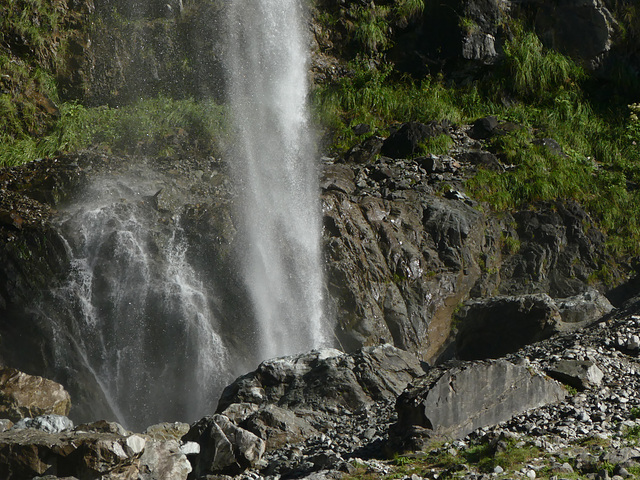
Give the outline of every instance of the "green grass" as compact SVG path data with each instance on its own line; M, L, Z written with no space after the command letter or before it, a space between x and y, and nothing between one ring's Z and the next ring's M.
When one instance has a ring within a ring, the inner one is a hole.
M320 124L332 133L331 147L337 151L346 150L358 141L351 129L352 124L365 123L372 125L372 130L384 135L388 134L388 129L393 123L408 121L427 121L448 119L454 122L461 122L491 112L491 107L484 103L477 89L473 86L463 89L453 89L446 87L440 79L428 77L420 81L407 78L396 78L389 67L373 68L366 60L360 59L350 63L351 74L335 83L318 87L313 93L312 102Z
M313 103L319 121L331 134L329 149L340 154L359 141L350 128L359 123L370 124L374 133L385 136L393 124L410 121L424 122L446 120L455 124L472 122L479 117L491 114L521 127L491 140L487 146L508 168L506 172L481 169L467 184L468 193L496 210L515 210L547 202L574 200L582 203L608 237L609 252L618 258L640 254L640 211L636 207L640 200L640 105L634 103L622 106L600 104L591 97L585 72L568 58L544 48L537 37L517 24L511 26L513 37L505 45L505 61L487 78L466 86L452 85L436 75L416 79L400 76L392 67L361 56L349 65L351 74L332 84L319 87L313 93ZM425 151L444 154L449 146L445 137L428 142ZM533 141L549 137L558 142L564 154L559 154Z
M193 99L177 100L162 97L141 101L125 107L115 108L104 107L88 108L76 103L65 103L60 105L60 118L48 134L40 137L26 136L19 138L0 137L0 165L4 166L20 164L34 159L91 147L95 147L118 153L135 153L169 155L179 149L191 149L215 154L220 149L220 142L228 133L225 109L211 101L197 102Z

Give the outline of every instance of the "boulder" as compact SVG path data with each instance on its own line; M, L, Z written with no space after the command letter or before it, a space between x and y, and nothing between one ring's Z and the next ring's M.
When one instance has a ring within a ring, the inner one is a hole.
M384 142L381 149L381 154L394 158L407 158L412 155L419 153L421 144L428 138L437 136L444 133L442 126L435 122L431 122L428 124L424 124L417 122L410 122L404 124L396 131L389 136Z
M467 360L489 358L496 358L515 351L523 346L550 337L553 333L576 331L594 323L612 310L612 306L604 296L592 288L579 295L561 299L553 299L545 294L537 294L513 296L497 296L491 298L467 301L456 313L458 331L456 335L456 351L459 358Z
M271 451L288 444L299 443L327 429L328 421L338 413L350 415L355 411L364 411L377 402L393 402L411 380L425 373L423 366L415 356L390 345L366 347L350 355L331 349L265 361L254 371L238 379L224 391L219 403L218 412L229 418L240 427L249 431L264 440L266 450ZM193 436L185 436L185 439L193 440Z
M139 468L137 461L146 445L144 439L135 435L126 437L113 434L78 432L68 432L53 434L33 429L23 429L0 433L0 477L7 480L20 480L41 475L68 475L83 479L103 478L108 475L117 473L123 476L114 478L136 478Z
M396 405L398 420L391 430L392 446L402 449L407 446L418 447L423 444L445 439L460 438L479 428L494 425L533 408L563 400L567 393L559 383L529 369L501 359L497 360L464 362L432 369L428 374L406 390L399 398Z
M74 426L73 422L68 417L59 415L50 414L36 417L37 418L24 418L16 423L13 428L18 429L30 428L44 431L50 433L59 433L65 431L72 430Z
M270 404L259 408L255 413L244 419L239 425L249 431L257 435L265 441L265 447L267 451L271 451L286 445L299 443L312 436L319 433L308 420L290 410L281 408L275 405Z
M557 50L564 54L583 61L587 66L594 68L600 65L604 57L610 50L616 27L616 22L602 0L565 0L561 2L546 2L539 0L523 1L523 5L535 12L535 22L536 32L547 47Z
M265 450L265 445L264 441L252 433L237 426L225 416L219 414L203 418L191 426L189 432L182 438L183 442L197 442L200 446L200 452L194 456L192 461L193 469L196 478L211 474L221 474L236 475L259 462Z
M1 368L0 373L0 417L9 419L15 422L26 417L35 417L48 414L68 416L71 406L70 397L62 385L42 377L29 375L12 368Z
M558 331L575 331L592 324L611 312L614 307L604 295L592 288L588 288L585 292L575 296L555 300L563 322L557 325Z
M177 440L148 440L139 461L139 471L137 480L186 480L189 474L192 470L192 466L185 453L181 450L181 446Z
M604 375L600 368L591 361L565 360L561 360L547 370L547 374L551 377L563 383L573 387L579 390L584 390L588 388L598 387L602 382Z
M377 401L392 399L399 395L408 383L425 372L421 363L414 355L387 344L375 347L365 347L349 355L333 349L327 349L265 361L254 371L241 377L225 389L218 404L218 412L222 412L235 403L273 404L295 410L313 410L321 412L333 411L337 408L355 410Z
M375 135L368 138L359 144L354 146L347 152L346 157L347 161L359 164L364 164L373 162L380 152L383 146L384 140L382 137L376 136Z

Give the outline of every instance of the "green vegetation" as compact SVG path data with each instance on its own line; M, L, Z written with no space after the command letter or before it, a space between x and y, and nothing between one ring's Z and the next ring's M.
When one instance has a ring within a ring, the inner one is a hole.
M76 103L61 103L60 117L48 134L38 137L26 135L12 139L5 136L0 143L0 165L13 165L37 158L49 156L59 153L75 151L92 146L119 153L151 153L161 155L169 155L179 149L200 149L214 153L227 132L225 109L212 102L197 102L191 99L176 100L161 98L142 100L129 106L117 108L104 107L88 108Z
M428 154L441 155L447 154L454 144L453 140L450 136L445 134L442 134L437 136L429 138L421 144L422 155Z
M348 21L347 28L355 42L368 53L382 52L392 46L391 34L394 23L405 22L422 13L425 7L424 0L397 0L393 1L372 2L365 5L349 5L347 12ZM335 19L325 17L324 21L329 25L337 23Z
M482 116L493 115L517 127L491 139L487 147L508 167L506 171L482 169L467 184L468 194L498 210L514 210L546 202L576 200L584 205L607 235L611 253L617 256L640 254L640 211L635 207L640 201L640 157L640 105L600 104L590 94L590 81L584 71L568 58L544 48L536 35L515 24L511 29L514 36L505 44L505 61L489 77L468 85L453 85L437 75L418 79L399 75L390 65L361 56L350 64L351 75L332 84L322 86L314 91L314 104L321 123L333 133L332 148L338 152L346 150L358 141L350 127L367 122L378 135L387 135L389 126L399 122L445 120L455 123L469 123ZM443 152L447 145L428 146L425 151ZM551 137L561 148L555 149L541 141ZM507 249L518 249L516 242Z

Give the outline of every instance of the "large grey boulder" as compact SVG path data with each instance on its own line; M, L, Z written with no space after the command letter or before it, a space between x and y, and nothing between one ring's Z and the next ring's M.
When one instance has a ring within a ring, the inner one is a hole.
M259 462L265 450L265 445L264 441L252 433L237 426L224 415L214 415L202 419L195 423L183 438L183 442L197 442L200 446L200 451L192 461L193 469L196 478L211 474L223 474L236 475Z
M304 354L265 361L254 371L238 379L224 390L217 410L241 428L249 431L264 440L267 452L288 444L299 443L316 434L324 432L337 413L351 414L356 411L365 411L377 402L393 403L409 382L424 374L423 364L413 355L387 344L375 347L366 347L352 354L347 354L331 348ZM191 441L195 438L191 435L183 438Z
M398 422L392 429L392 443L397 448L408 446L416 447L425 442L463 437L478 428L497 424L523 412L543 405L562 401L567 394L559 383L529 369L502 360L464 362L459 365L434 369L405 391L397 401Z
M399 395L408 383L424 373L423 365L414 355L387 344L375 347L365 347L349 355L334 349L325 349L299 355L279 358L265 361L254 371L238 379L224 390L218 405L218 412L222 412L234 403L251 403L259 405L272 404L292 409L308 409L322 412L333 411L337 408L357 409L377 401L392 399Z
M456 353L459 358L469 360L473 359L496 358L515 351L523 346L550 337L553 333L576 331L594 323L613 309L609 301L596 290L590 289L582 294L560 299L553 299L545 294L538 294L494 297L468 301L456 312L458 331L456 337Z

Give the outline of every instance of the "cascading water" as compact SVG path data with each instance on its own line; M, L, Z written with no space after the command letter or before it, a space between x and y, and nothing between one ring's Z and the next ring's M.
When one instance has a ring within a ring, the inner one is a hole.
M110 176L89 175L93 183L59 212L59 227L72 266L68 279L23 312L27 331L37 332L30 345L41 349L40 368L71 388L77 420L86 421L104 417L136 430L160 421L191 421L214 412L220 392L235 376L269 357L296 353L329 344L329 325L324 314L318 169L306 106L307 88L307 54L300 0L234 0L224 3L227 99L235 128L227 166L239 191L238 198L231 191L219 161L212 158L151 159L135 156L104 165L100 156L92 171L120 172ZM235 221L228 212L233 198L237 200ZM241 269L247 287L237 278Z
M218 394L229 379L229 367L226 349L218 333L219 327L209 307L207 290L185 258L185 247L179 226L163 232L151 202L157 187L140 179L122 177L95 181L84 197L85 201L74 204L61 214L60 227L67 241L73 269L66 284L51 293L53 299L35 315L46 318L57 338L53 340L55 362L60 366L78 364L93 377L111 412L100 412L132 428L141 428L161 420L193 420L214 410Z
M228 94L237 134L232 167L242 191L241 215L244 229L246 254L243 260L244 276L253 301L259 332L261 358L294 353L327 344L326 322L323 313L323 287L320 244L321 232L317 166L314 160L314 151L307 110L307 53L300 0L232 0L229 4L226 24L228 45L226 58Z

